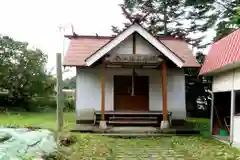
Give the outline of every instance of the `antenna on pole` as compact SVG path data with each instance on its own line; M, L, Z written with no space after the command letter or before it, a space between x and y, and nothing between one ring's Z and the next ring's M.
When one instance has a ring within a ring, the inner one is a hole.
M74 36L78 36L77 35L74 30L74 26L71 24L72 35Z
M70 26L71 28L71 29L73 36L77 36L77 35L74 31L74 26L72 24L66 23L68 24L63 24L59 25L58 29L59 27L59 32L63 34L62 37L63 37L62 40L62 55L64 58L65 53L64 55L65 51L65 40L64 36L66 28Z

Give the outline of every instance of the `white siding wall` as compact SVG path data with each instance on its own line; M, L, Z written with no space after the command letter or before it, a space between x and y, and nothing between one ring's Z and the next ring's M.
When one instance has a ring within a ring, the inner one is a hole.
M82 109L90 108L94 108L96 110L101 110L101 72L100 68L95 68L93 69L79 69L77 75L77 95L76 105L77 113L80 113ZM179 119L186 118L185 90L185 79L183 69L168 69L167 75L168 89L168 109L173 112L173 118L177 118ZM140 75L149 76L149 107L151 111L158 110L162 110L162 100L161 79L161 75L160 70L148 69L139 69L135 71ZM113 81L113 75L131 75L131 69L107 68L105 74L105 106L106 110L113 110L114 105Z
M240 90L240 68L237 69L224 72L218 74L213 77L213 84L212 88L213 92L229 91L233 89L236 90Z
M234 89L236 90L240 90L240 68L239 68L235 70L234 73Z
M240 116L234 116L233 129L233 145L237 147L240 147L240 127L239 129L240 123Z
M230 91L233 89L234 90L240 90L240 68L238 68L233 70L232 70L221 73L218 74L213 77L213 84L212 88L213 92ZM233 126L233 146L240 147L240 130L239 125L240 127L240 116L234 116L233 123L232 128Z
M230 91L232 88L233 76L232 72L225 72L223 73L222 73L213 77L213 83L212 88L213 92L228 91Z

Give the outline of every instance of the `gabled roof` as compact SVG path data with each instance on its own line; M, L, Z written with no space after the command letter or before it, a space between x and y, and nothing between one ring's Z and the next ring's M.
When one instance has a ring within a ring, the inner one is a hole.
M154 37L141 26L137 23L135 23L129 27L115 37L94 53L85 59L87 66L90 66L106 54L121 43L122 42L128 37L134 33L136 32L140 35L152 45L160 52L174 62L178 67L182 67L184 63L184 61L178 56L163 44Z
M167 57L173 61L174 63L180 67L200 67L200 65L196 62L196 58L193 56L192 52L189 48L188 44L185 41L173 38L174 37L154 37L150 34L138 24L135 24L130 27L117 36L116 37L94 36L82 36L70 37L70 44L66 55L64 59L64 66L89 66L95 62L105 54L117 45L134 32L138 33L157 49Z
M200 75L208 74L209 75L219 72L229 70L227 69L232 69L236 67L240 66L240 29L236 30L227 36L214 43L213 44L210 49L205 61L200 71Z

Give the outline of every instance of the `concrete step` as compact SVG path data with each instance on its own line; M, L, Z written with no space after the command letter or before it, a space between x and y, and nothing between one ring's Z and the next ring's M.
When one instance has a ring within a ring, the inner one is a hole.
M129 124L127 125L131 124L133 125L136 124L140 124L145 125L152 124L156 124L157 123L156 119L155 121L151 120L113 120L108 122L110 123L108 124L123 124L121 125Z
M131 126L127 127L115 127L109 128L107 132L110 133L154 133L158 132L158 129L154 127L142 127Z
M99 133L101 134L94 133L95 135L106 136L116 138L139 138L143 137L141 138L157 137L165 137L163 136L167 137L166 136L172 137L170 136L175 136L178 134L173 134L157 133ZM195 135L185 134L181 134L181 135L178 136L193 136Z
M155 117L109 117L109 120L156 120L159 118Z

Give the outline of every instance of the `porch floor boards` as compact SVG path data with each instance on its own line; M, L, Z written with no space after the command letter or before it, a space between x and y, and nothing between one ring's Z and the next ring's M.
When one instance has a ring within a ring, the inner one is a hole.
M150 121L144 120L115 120L107 122L110 124L124 124L122 125L127 124L137 124L135 125L139 124L143 124L141 125L147 124L145 125L150 124L148 125L152 124L153 124L153 125L157 123L157 121L152 121L148 120Z
M119 125L129 126L133 125L140 126L153 126L155 127L160 126L161 121L163 117L162 115L162 111L105 111L104 114L105 119L107 123L108 124L120 126ZM99 122L101 119L101 111L95 111L96 119L96 124L99 124ZM169 119L171 122L171 112L168 113Z
M162 111L104 111L104 115L149 115L147 116L152 115L161 115L163 114ZM101 111L95 111L96 116L97 115L100 115L101 113ZM168 113L171 114L171 112Z

